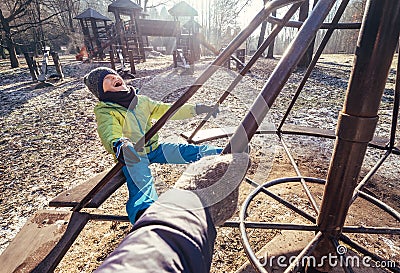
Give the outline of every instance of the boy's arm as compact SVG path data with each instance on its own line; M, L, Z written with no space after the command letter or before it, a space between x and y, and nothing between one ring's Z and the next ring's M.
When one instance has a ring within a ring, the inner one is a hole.
M95 112L97 124L97 131L102 143L105 148L109 153L114 154L113 147L113 143L117 141L122 137L122 126L119 120L111 113L105 109L95 109Z
M151 113L149 118L158 120L162 115L164 115L167 110L171 107L171 103L166 103L155 101L147 97L144 97L147 104ZM190 118L196 116L196 106L193 104L185 103L171 118L171 119L176 120L180 120Z

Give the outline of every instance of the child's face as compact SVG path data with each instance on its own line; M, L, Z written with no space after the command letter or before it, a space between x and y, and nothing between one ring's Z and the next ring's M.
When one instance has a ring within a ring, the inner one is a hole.
M103 88L104 92L112 92L127 91L128 89L125 83L121 77L121 76L113 74L110 74L106 75L103 81Z

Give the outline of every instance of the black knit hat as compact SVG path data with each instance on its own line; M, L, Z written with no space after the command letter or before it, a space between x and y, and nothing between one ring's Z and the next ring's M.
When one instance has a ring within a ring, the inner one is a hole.
M114 70L107 67L98 67L93 70L86 75L85 75L83 80L85 84L92 93L99 99L104 92L103 87L103 81L105 77L109 74L113 74L118 75L118 73Z

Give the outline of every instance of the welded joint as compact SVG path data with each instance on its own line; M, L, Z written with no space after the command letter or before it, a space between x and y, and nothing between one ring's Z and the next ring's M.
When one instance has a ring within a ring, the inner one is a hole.
M377 124L379 118L378 116L374 117L364 117L354 116L341 112L338 119L338 125L336 131L336 136L342 140L360 143L367 143L373 140L374 134Z

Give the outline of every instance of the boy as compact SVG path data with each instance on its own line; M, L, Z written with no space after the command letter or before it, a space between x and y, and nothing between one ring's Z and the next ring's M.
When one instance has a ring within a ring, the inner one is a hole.
M103 145L108 152L114 154L117 160L125 164L123 171L126 178L129 194L129 199L126 205L127 212L131 223L135 222L140 216L158 197L154 187L153 179L149 167L150 163L162 163L185 164L196 161L205 156L219 154L223 149L205 145L196 145L165 143L159 144L157 134L146 143L143 151L136 152L133 148L133 143L137 142L151 127L151 120L160 118L169 108L170 104L153 101L146 96L136 95L136 89L131 86L127 86L117 72L107 67L98 67L83 77L86 87L100 100L94 109L97 123L97 130ZM200 104L185 104L173 115L171 119L186 119L199 114L211 112L212 107Z

